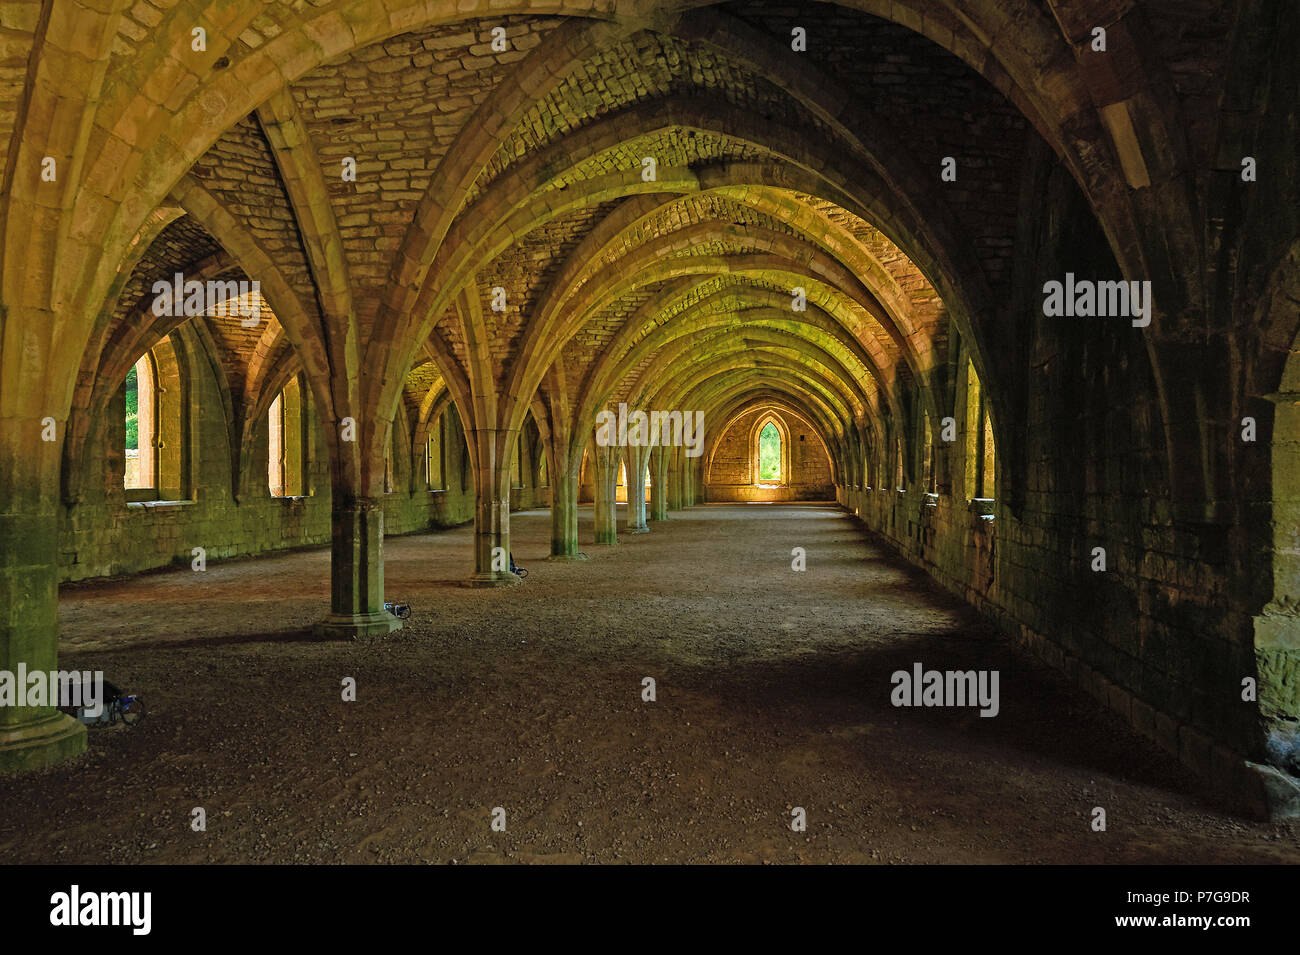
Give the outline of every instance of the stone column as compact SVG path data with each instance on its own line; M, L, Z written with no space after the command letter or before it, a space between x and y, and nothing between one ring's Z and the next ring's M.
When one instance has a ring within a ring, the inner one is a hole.
M509 571L510 537L510 517L509 513L511 458L514 451L517 432L485 429L475 431L471 439L476 442L475 503L475 567L473 576L467 582L469 586L484 587L512 586L522 583L522 579Z
M616 500L618 448L596 446L593 450L595 497L595 543L611 545L617 543L616 510Z
M684 508L694 506L696 497L696 474L695 459L687 457L684 453L681 457L682 467L682 504Z
M653 521L667 520L668 503L667 496L667 456L664 449L657 447L651 450L650 458L651 480L651 501L649 519Z
M646 521L645 476L648 463L648 449L643 447L630 447L626 450L628 482L627 486L628 506L626 522L626 532L632 534L649 532Z
M42 422L41 417L0 419L0 669L10 672L16 681L20 664L29 672L57 669L58 504L60 464L64 422ZM86 750L86 727L49 704L36 706L0 705L0 770L40 769ZM55 441L41 439L53 427Z
M579 475L575 472L570 472L567 457L561 460L561 466L552 476L552 523L551 560L578 560L587 559L580 552L578 546L578 509Z
M682 472L680 464L682 456L680 447L665 449L667 486L667 506L669 510L680 510L683 505Z
M328 639L348 639L387 634L401 627L401 621L384 610L383 557L383 504L380 500L352 497L347 490L335 488L333 495L332 512L331 585L331 613L314 627L316 635Z

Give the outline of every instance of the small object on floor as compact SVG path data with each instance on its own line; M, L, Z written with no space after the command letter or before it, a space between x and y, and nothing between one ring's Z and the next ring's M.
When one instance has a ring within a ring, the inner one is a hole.
M510 572L517 575L522 579L528 577L528 571L525 569L515 564L512 552L509 556L510 564Z
M141 697L125 694L115 685L106 680L102 682L102 695L98 712L93 714L87 706L59 707L63 711L89 726L99 726L112 725L120 721L127 725L133 725L143 719L145 712Z
M409 604L398 602L385 602L384 607L385 611L400 619L405 619L409 617L411 612L411 608Z

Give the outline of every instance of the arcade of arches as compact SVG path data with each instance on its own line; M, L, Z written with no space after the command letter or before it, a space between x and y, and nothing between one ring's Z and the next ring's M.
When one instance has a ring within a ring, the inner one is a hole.
M481 588L519 584L503 561L520 511L548 510L550 550L529 554L532 587L551 568L604 590L613 543L630 553L694 513L735 513L731 534L795 502L824 502L968 605L1015 651L1053 671L1108 721L1163 751L1222 806L1274 820L1300 814L1300 358L1300 156L1296 136L1300 8L1261 0L852 0L804 5L763 0L280 0L9 0L0 10L0 255L0 669L57 667L60 585L163 568L329 545L329 574L313 633L371 645L403 638L385 604L385 537L443 545L432 529L469 524L459 578ZM0 767L40 768L86 749L86 730L48 705L0 708ZM1045 315L1045 282L1150 282L1150 320ZM596 415L624 407L686 416L682 440L653 446L596 442ZM516 590L459 591L482 609L509 607ZM770 555L793 589L792 538Z

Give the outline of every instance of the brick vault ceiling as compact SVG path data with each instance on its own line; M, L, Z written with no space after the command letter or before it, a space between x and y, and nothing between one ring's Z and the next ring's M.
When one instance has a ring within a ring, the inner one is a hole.
M113 373L171 328L144 315L152 280L179 270L262 280L270 322L255 335L212 316L203 318L233 394L256 405L262 390L300 369L319 374L339 340L359 341L358 373L371 406L416 413L444 391L464 410L478 393L502 393L516 404L509 425L542 408L566 407L578 431L598 408L623 399L729 401L746 388L782 393L829 431L902 413L910 388L931 387L948 357L954 320L1009 289L1024 154L1047 147L1035 129L1043 124L1023 89L1008 95L932 38L954 42L964 25L943 7L919 22L889 22L844 6L745 2L639 21L540 15L466 19L399 33L321 62L219 133L173 188L165 223L156 216L135 239L82 370ZM1207 98L1201 66L1209 48L1193 27L1205 19L1161 8L1162 38L1179 95ZM285 2L249 19L215 70L273 48L307 7ZM129 85L144 36L182 8L140 3L119 25L109 81ZM944 186L936 172L945 156L960 156L960 179ZM791 51L790 36L800 28L810 37L810 53ZM807 307L792 308L796 288Z

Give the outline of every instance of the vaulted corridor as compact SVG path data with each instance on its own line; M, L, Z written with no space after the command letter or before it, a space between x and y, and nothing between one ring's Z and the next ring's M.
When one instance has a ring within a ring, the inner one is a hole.
M1300 813L1300 136L1300 4L1261 0L4 0L0 29L0 862L61 859L220 861L1295 861ZM140 724L102 728L72 692L71 667L120 691L107 712Z
M0 860L106 862L983 862L1300 862L1300 839L1294 827L1244 822L1179 793L1187 774L1157 748L1097 717L1092 702L995 636L971 613L880 547L836 508L714 504L685 511L657 530L581 563L546 563L550 525L544 512L516 513L517 559L530 570L527 584L504 595L458 587L458 571L473 546L469 529L391 539L386 551L390 588L416 608L402 630L380 646L310 641L330 563L325 550L229 563L200 577L185 570L67 588L61 603L65 666L101 669L150 689L150 719L127 731L101 731L88 760L50 774L0 778ZM984 720L976 710L894 708L889 674L916 661L930 668L1000 670L1001 714ZM207 808L209 832L194 834L182 822L193 804ZM508 831L490 834L484 822L498 805L508 812ZM345 675L357 679L357 703L342 703L338 686ZM1090 812L1099 804L1109 811L1107 832L1090 830ZM790 831L790 809L807 810L807 833ZM807 570L790 569L794 546L807 548ZM641 699L645 676L656 679L656 701Z

